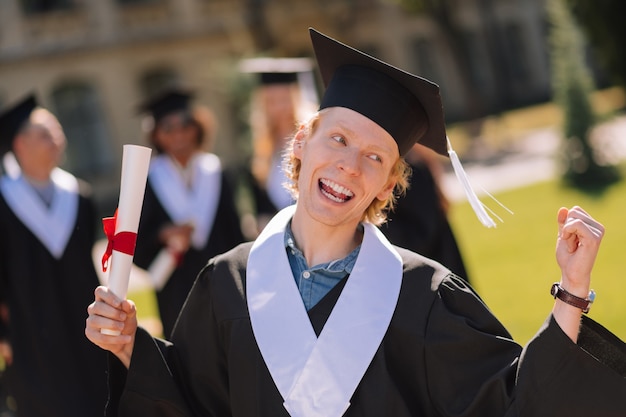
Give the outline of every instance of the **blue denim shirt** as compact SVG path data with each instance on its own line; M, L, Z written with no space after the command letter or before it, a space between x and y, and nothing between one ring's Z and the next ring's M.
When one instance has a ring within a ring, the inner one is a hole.
M291 223L289 223L286 229L285 236L285 245L291 269L303 301L307 311L317 304L334 286L344 278L351 273L357 258L360 249L360 245L344 258L321 264L309 268L302 252L295 246L295 242L291 228Z

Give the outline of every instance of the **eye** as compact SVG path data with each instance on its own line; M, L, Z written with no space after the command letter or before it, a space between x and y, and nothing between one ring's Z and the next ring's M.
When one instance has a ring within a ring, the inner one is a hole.
M337 142L345 145L346 143L346 141L344 137L340 135L334 135L330 137L332 138L331 139Z
M382 161L383 161L381 156L377 154L368 154L367 157L377 162L382 163Z

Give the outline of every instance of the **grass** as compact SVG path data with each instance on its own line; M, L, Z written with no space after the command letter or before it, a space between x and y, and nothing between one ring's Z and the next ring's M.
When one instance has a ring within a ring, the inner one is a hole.
M557 231L556 214L559 207L581 206L606 227L606 233L597 259L592 277L592 286L597 292L596 303L588 315L611 330L621 338L626 340L626 281L623 277L626 266L626 223L624 219L626 200L626 181L615 184L600 196L591 196L563 186L559 181L555 180L496 194L498 200L516 213L512 215L503 215L504 222L494 229L487 229L479 223L468 203L458 203L452 207L450 219L465 260L472 283L487 304L506 326L517 341L523 344L531 338L547 316L553 303L549 293L550 284L560 279L560 272L555 257L555 246ZM493 208L494 204L482 200ZM626 176L626 166L622 171Z
M134 301L137 307L137 315L140 326L141 325L153 335L158 337L162 337L162 332L156 298L154 291L151 289L143 289L130 292L127 296L127 298Z

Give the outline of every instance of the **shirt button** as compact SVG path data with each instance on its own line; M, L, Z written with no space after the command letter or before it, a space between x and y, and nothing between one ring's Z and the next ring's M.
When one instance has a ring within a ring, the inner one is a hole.
M305 279L309 279L311 275L312 274L308 271L304 271L303 274L302 274Z

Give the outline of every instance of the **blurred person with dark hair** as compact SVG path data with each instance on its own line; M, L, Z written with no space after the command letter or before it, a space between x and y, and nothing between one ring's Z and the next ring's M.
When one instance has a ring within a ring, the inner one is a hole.
M205 106L192 106L193 93L183 89L168 89L142 103L140 111L148 114L152 123L147 138L157 153L151 162L138 232L134 261L138 267L147 269L155 286L158 305L164 336L170 336L179 312L198 272L212 256L230 249L243 241L239 217L234 200L234 192L226 177L219 157L211 152L216 128L216 121L211 110Z
M92 299L94 290L99 284L91 253L96 237L97 218L88 185L58 167L66 146L66 139L62 128L55 116L47 110L38 106L34 95L29 95L0 115L0 140L6 173L0 179L0 300L6 305L0 325L0 351L7 366L3 380L17 404L17 415L21 417L42 417L95 416L102 415L106 400L106 358L84 336L84 300Z

